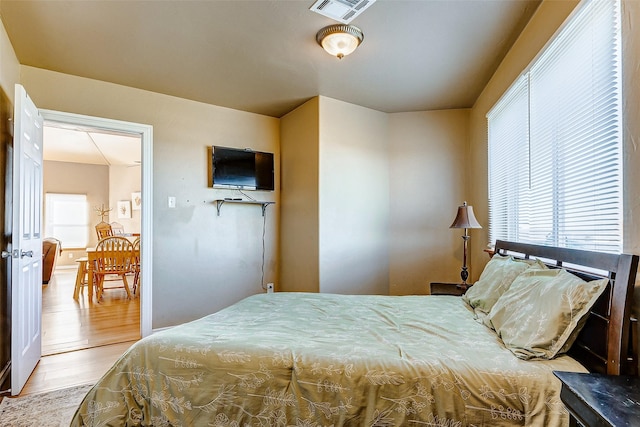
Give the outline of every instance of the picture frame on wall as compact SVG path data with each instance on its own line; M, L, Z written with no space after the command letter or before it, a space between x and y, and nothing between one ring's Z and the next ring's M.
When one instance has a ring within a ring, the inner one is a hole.
M141 210L141 192L135 192L131 193L131 198L132 210Z
M118 218L121 219L130 219L131 217L131 202L127 200L123 201L119 201L117 202L117 206Z

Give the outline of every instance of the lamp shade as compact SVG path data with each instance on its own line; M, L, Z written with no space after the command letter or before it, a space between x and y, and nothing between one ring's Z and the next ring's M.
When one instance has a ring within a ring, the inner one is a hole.
M462 205L458 207L457 215L452 224L449 228L483 228L478 222L475 217L472 206L467 205L466 200Z
M338 24L325 27L318 31L316 38L317 42L321 45L326 52L341 59L345 56L353 52L360 44L363 40L364 37L362 31L357 27L350 25L343 25Z

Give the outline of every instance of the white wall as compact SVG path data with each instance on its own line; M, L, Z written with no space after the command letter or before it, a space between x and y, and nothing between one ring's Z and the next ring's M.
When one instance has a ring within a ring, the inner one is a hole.
M391 218L390 249L390 294L429 294L429 282L459 282L463 253L462 230L448 229L455 217L458 205L472 196L465 191L466 176L469 110L444 110L427 112L390 114L390 214ZM468 265L470 273L475 273L474 262L485 255L481 252L469 253ZM476 239L476 230L470 230L471 240Z
M388 114L325 97L320 97L319 190L319 235L320 292L359 294L388 294L389 266L389 176L388 149Z

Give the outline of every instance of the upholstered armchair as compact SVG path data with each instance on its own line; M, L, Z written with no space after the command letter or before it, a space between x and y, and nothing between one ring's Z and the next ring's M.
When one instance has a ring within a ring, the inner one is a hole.
M53 238L44 238L43 241L42 255L43 257L43 284L47 284L50 280L53 270L55 266L58 254L61 254L62 250L61 242L57 239Z

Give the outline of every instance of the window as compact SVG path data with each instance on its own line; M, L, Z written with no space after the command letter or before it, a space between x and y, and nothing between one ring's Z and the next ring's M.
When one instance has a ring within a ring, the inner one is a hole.
M88 240L89 220L89 209L86 195L70 194L63 194L47 193L45 198L46 208L46 214L45 235L48 237L54 237L60 240L64 248L83 248L87 247Z
M620 36L619 0L584 0L570 20L487 115L489 134L489 191L490 243L498 239L618 253L622 251L622 144Z

